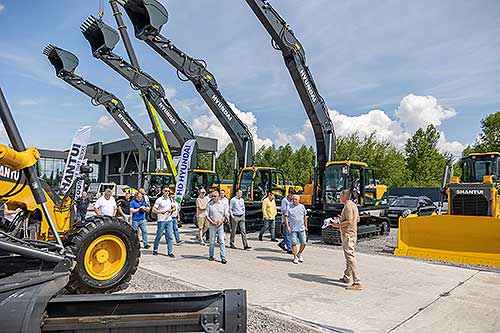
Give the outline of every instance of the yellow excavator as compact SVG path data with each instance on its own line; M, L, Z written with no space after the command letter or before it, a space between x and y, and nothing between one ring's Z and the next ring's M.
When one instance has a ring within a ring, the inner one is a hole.
M500 160L500 152L471 153L461 160L462 172L462 177L451 176L449 181L447 176L449 168L445 169L443 180L443 193L448 205L447 214L430 216L424 216L410 215L399 219L398 246L394 253L398 256L408 256L464 263L477 264L500 267L500 198L499 194Z

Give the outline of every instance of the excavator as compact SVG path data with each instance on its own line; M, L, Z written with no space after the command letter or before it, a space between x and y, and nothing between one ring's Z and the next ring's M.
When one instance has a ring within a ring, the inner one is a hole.
M2 332L126 332L137 331L194 332L247 332L246 291L240 290L121 294L108 294L126 288L138 265L140 254L138 237L129 225L111 218L94 216L82 221L74 220L71 196L60 197L45 183L37 177L35 165L41 155L35 147L26 148L3 93L0 88L0 117L14 149L0 144L0 164L2 170L0 180L0 200L11 209L15 207L21 208L22 212L11 221L2 218L0 225L0 295ZM33 224L41 227L32 229Z
M151 181L144 179L146 175L152 176L150 172L156 170L156 154L153 143L144 133L131 116L127 113L123 104L115 95L91 83L75 73L79 61L75 54L68 51L52 45L48 45L43 52L54 67L56 72L56 76L86 95L90 97L92 105L103 105L109 114L128 136L138 151L138 171L141 176L138 183L138 187L142 187L142 183L146 183L145 188ZM174 183L173 175L170 175L169 182Z
M361 220L358 227L358 236L364 237L373 235L389 233L390 223L386 218L380 216L382 211L386 208L384 204L387 190L387 186L377 184L374 170L363 162L346 160L342 161L335 161L336 145L334 127L329 115L327 106L320 94L306 62L305 50L287 23L267 0L245 0L272 39L272 47L281 52L285 63L313 129L316 145L316 163L313 184L307 184L301 197L301 202L311 209L309 227L321 227L324 218L339 214L344 206L340 202L340 192L345 189L351 189L352 198L359 206ZM340 232L335 229L323 229L323 240L328 243L340 244Z
M123 41L124 40L129 57L134 61L135 65L126 61L112 51L115 47L119 40L119 34L102 20L92 16L84 22L81 28L83 34L91 46L93 56L102 61L130 83L132 88L140 91L147 103L146 106L149 114L158 114L170 129L181 146L189 140L195 140L194 134L188 125L178 114L169 102L161 85L153 78L138 67L138 62L123 24L118 24ZM191 168L188 172L187 188L189 189L184 197L182 204L182 219L192 220L195 210L195 203L198 193L198 189L202 187L211 190L218 188L218 178L215 171L197 169L197 143L190 161ZM153 123L157 136L161 137L160 132L159 120L153 116ZM172 172L177 181L176 167L171 167ZM152 179L152 183L164 183L164 180ZM120 14L115 12L114 17L121 18Z
M213 74L207 70L207 63L203 60L193 58L174 45L172 41L164 37L161 33L162 26L168 22L168 13L165 7L159 2L155 0L112 1L112 2L122 4L133 25L136 37L143 41L174 67L177 71L179 79L191 82L197 91L229 135L236 150L235 170L232 189L233 193L235 189L241 188L243 192L246 206L246 219L250 222L260 219L262 198L267 192L272 191L277 195L277 200L284 196L285 190L283 172L274 168L253 166L254 154L254 144L252 135L246 126L231 108L219 90L216 80Z
M407 256L500 267L500 197L499 193L500 165L500 152L487 152L485 153L472 153L461 159L462 177L454 176L449 176L450 167L446 167L443 173L443 199L447 200L448 206L447 214L427 216L420 216L416 214L407 214L399 219L398 240L398 246L393 253L397 256Z

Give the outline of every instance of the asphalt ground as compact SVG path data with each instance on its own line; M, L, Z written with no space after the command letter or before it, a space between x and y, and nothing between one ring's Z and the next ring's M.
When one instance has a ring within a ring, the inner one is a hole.
M296 266L290 262L292 258L267 239L261 242L256 239L256 233L250 234L251 250L227 249L228 265L208 261L208 247L200 246L195 239L196 229L186 225L180 230L186 243L173 248L177 258L170 258L166 255L153 256L151 250L143 250L139 271L133 279L127 292L142 291L178 290L183 288L216 289L242 288L247 290L249 309L249 332L312 332L316 331L353 332L500 332L500 273L483 269L439 264L426 261L392 256L387 249L391 247L393 234L388 237L359 241L358 259L364 291L349 291L335 279L341 276L344 268L344 257L339 247L322 244L313 233L304 254L305 262ZM151 244L156 230L155 224L149 224L149 235ZM165 254L166 249L163 239L159 251ZM241 241L237 235L237 246L241 247Z

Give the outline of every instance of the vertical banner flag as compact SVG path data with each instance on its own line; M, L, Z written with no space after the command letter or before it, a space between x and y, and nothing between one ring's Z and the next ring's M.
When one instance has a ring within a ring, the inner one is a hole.
M175 189L175 198L176 202L180 205L185 194L187 185L188 177L188 171L190 167L191 159L195 146L196 142L194 139L186 141L182 147L181 154L179 164L177 169L178 173L178 176Z
M67 193L75 180L76 180L80 173L80 167L86 163L86 159L85 159L87 147L90 138L91 126L86 126L77 130L74 136L66 162L64 171L60 187L61 192L63 195ZM77 183L77 187L75 193L75 198L79 197L83 191L83 180L81 180Z

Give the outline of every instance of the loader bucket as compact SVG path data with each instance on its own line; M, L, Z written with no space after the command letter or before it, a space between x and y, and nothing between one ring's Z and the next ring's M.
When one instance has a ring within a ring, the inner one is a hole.
M101 20L96 19L94 16L90 16L81 26L81 30L84 36L89 42L91 46L92 52L94 55L99 52L103 52L110 51L115 47L119 40L118 32L108 25Z
M78 66L79 62L78 58L72 53L70 52L49 44L44 50L43 54L47 56L50 63L54 66L56 71L56 75L58 75L62 72L66 72L73 73L76 67Z
M395 256L407 256L472 264L500 267L500 219L491 217L477 216L442 215L400 218L398 233L398 246L394 252Z
M155 31L160 32L163 25L168 22L168 11L161 3L155 0L128 0L124 5L125 10L133 24L136 36L140 36L143 32L150 31Z

